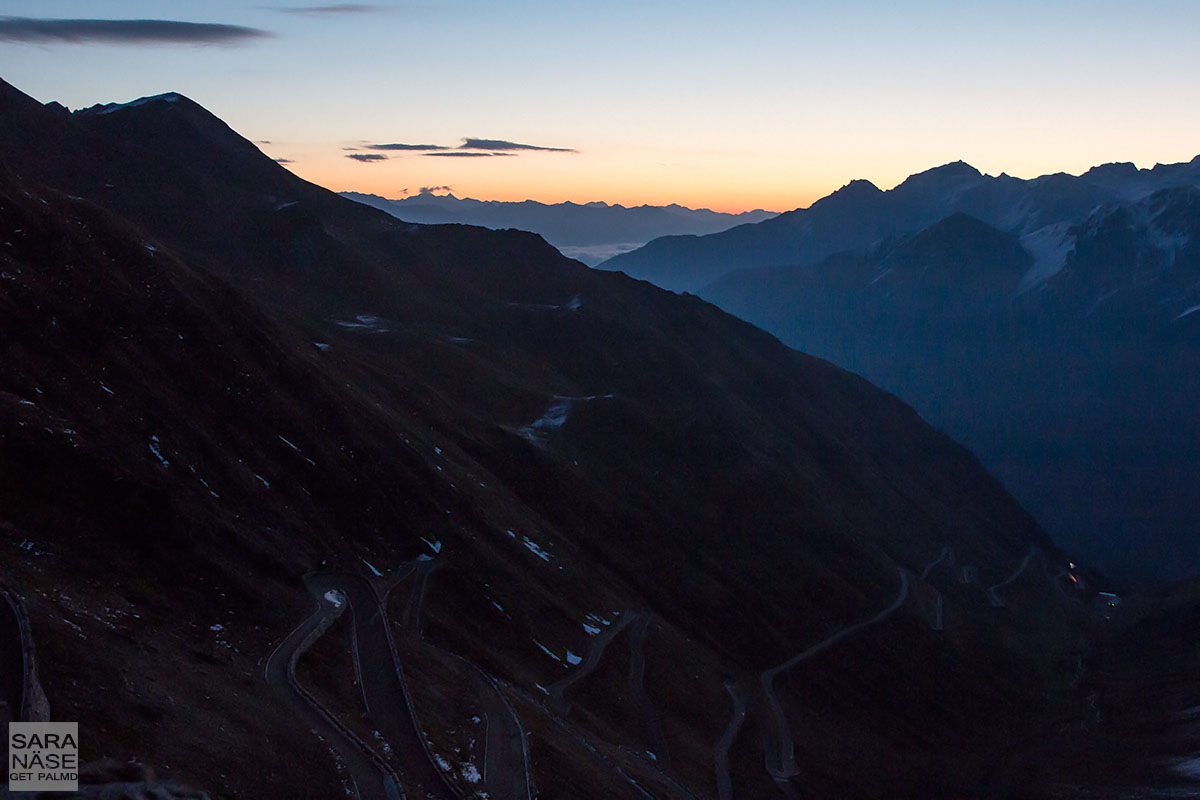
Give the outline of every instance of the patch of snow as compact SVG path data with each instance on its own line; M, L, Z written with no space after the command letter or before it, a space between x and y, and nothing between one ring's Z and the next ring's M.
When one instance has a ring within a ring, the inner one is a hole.
M460 766L460 770L463 777L468 783L477 784L481 782L481 776L479 771L474 764L467 762L463 762Z
M29 539L24 539L18 546L19 548L31 553L32 555L37 556L45 555L45 552L37 549L37 543Z
M299 447L281 435L277 435L278 438L292 449L297 452L301 452Z
M567 663L573 666L581 663L583 658L575 654L571 651L567 649L565 656Z
M383 577L383 575L380 571L364 558L360 559L376 577Z
M1200 310L1200 304L1189 307L1175 317L1176 320L1181 319L1192 314Z
M543 415L537 420L517 431L523 438L536 443L540 443L548 431L560 427L567 421L572 404L576 402L603 399L611 399L615 396L611 393L601 395L593 395L577 397L561 396L554 396Z
M492 602L493 606L503 613L504 609L501 605L501 604L493 600Z
M161 465L165 468L169 466L169 460L164 457L161 452L159 439L156 435L152 435L149 445L149 448L153 455L160 461Z
M270 484L268 480L262 477L261 475L255 474L255 478L259 480L266 488L270 488Z
M224 625L217 623L209 627L210 631L219 632L224 630Z
M563 397L555 397L541 418L531 424L530 428L554 428L562 426L567 420L571 404L571 398Z
M167 93L158 95L140 98L136 100L120 104L106 104L94 113L97 115L107 115L119 110L137 107L156 100L161 100L170 103L176 103L181 97L176 93Z
M579 295L574 295L571 299L566 305L567 310L576 311L580 309L582 305L581 299Z
M331 346L327 343L321 342L313 342L314 346L323 351L329 348Z
M421 540L430 547L431 550L435 553L440 553L442 546L440 540L432 542L425 538L421 536Z
M374 730L373 733L374 738L380 742L383 749L386 754L390 754L392 751L390 744L386 741L378 730Z
M343 602L343 595L338 590L332 589L324 593L324 599L326 600L336 607L340 607Z
M470 720L475 724L480 724L482 721L481 717L477 715L473 715Z
M279 211L291 207L296 206L300 201L291 201L277 204L274 210Z
M1075 239L1069 234L1070 222L1063 222L1046 226L1021 237L1020 243L1035 261L1022 277L1018 286L1018 294L1023 293L1047 280L1060 271L1065 264L1068 254L1074 249Z
M529 537L523 537L524 546L544 561L549 562L551 558L551 555L540 547L537 543L532 541Z
M451 771L452 767L450 763L443 757L439 754L434 753L434 757L440 769L444 771Z
M515 533L511 530L506 530L506 534L511 538L515 538Z
M111 396L115 393L101 381L98 383L101 389L107 393Z
M435 454L440 455L442 454L442 451L440 447L435 446L434 448Z
M561 663L562 659L553 652L546 647L535 639L534 638L533 642L537 647L549 656L555 660Z
M156 247L153 246L149 244L145 244L145 248L151 253L155 253L157 251Z
M340 326L344 328L365 330L377 333L387 333L388 329L385 325L385 321L378 316L365 314L360 314L355 317L353 321L347 320L333 320Z

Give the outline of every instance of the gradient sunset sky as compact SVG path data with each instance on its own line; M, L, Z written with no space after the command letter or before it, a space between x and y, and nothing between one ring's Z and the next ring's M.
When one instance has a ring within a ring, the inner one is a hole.
M987 173L1028 177L1121 160L1145 166L1190 160L1200 152L1200 4L1193 0L1049 0L880 2L876 0L722 2L461 0L341 4L287 0L2 0L0 22L0 77L42 101L58 100L72 109L176 90L196 100L302 177L331 188L400 197L427 187L451 187L456 195L482 199L677 204L731 211L799 208L858 177L888 189L909 174L961 158ZM153 25L89 20L161 20L205 25Z

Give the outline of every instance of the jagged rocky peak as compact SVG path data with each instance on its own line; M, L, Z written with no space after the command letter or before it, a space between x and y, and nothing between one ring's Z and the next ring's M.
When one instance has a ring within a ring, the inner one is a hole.
M1083 177L1094 179L1113 180L1124 180L1138 176L1139 170L1133 162L1112 162L1093 167L1084 173Z
M955 185L980 179L984 177L980 171L963 161L959 160L912 175L900 184L895 191L899 193L915 189L923 191L950 185Z

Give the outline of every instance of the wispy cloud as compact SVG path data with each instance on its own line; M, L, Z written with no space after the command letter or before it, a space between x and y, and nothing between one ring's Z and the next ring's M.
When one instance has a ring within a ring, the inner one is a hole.
M95 43L116 44L234 44L271 36L270 32L259 29L234 25L149 19L53 19L5 16L0 16L0 41L43 44L52 43L85 44Z
M506 140L475 138L468 137L461 140L461 144L452 146L434 144L392 143L363 143L358 146L342 148L346 150L363 150L393 152L409 152L427 156L467 158L476 158L506 156L515 156L525 152L541 152L574 153L579 151L568 148L541 146L519 143Z
M578 151L568 148L538 146L513 142L505 140L474 138L465 138L459 149L468 150L513 151L534 151L574 153Z
M420 187L419 194L432 194L436 192L443 191L447 193L452 193L452 187L448 185L442 185L444 186ZM407 190L403 191L407 194Z
M346 158L365 163L377 162L380 161L387 160L388 156L378 153L352 153L344 155Z
M423 153L423 155L433 157L447 157L470 158L492 157L509 156L507 157L515 156L515 153L495 152L454 151L447 152L429 152Z
M294 163L292 159L284 158L276 158L272 159L277 163L281 164L285 164Z
M366 149L382 151L438 151L451 149L448 147L439 145L423 144L389 143L382 143L380 144L370 144L366 145Z
M382 6L371 4L341 3L337 4L318 6L304 6L272 7L272 10L295 14L328 14L351 13L365 13L383 10Z

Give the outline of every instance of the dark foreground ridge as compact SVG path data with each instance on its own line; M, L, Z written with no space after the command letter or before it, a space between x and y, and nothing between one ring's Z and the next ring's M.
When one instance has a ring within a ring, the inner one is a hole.
M38 104L5 84L0 90L0 540L4 584L22 599L38 641L39 677L58 719L79 721L83 760L138 760L170 779L229 797L405 797L774 797L1039 797L1168 791L1191 744L1169 721L1191 706L1197 654L1168 625L1200 607L1186 592L1098 607L1093 574L1072 564L971 456L893 397L828 363L802 355L705 303L571 262L529 233L407 224L296 179L200 107L177 95L77 114ZM1155 666L1160 691L1131 696L1142 657ZM1127 724L1133 712L1166 734Z

